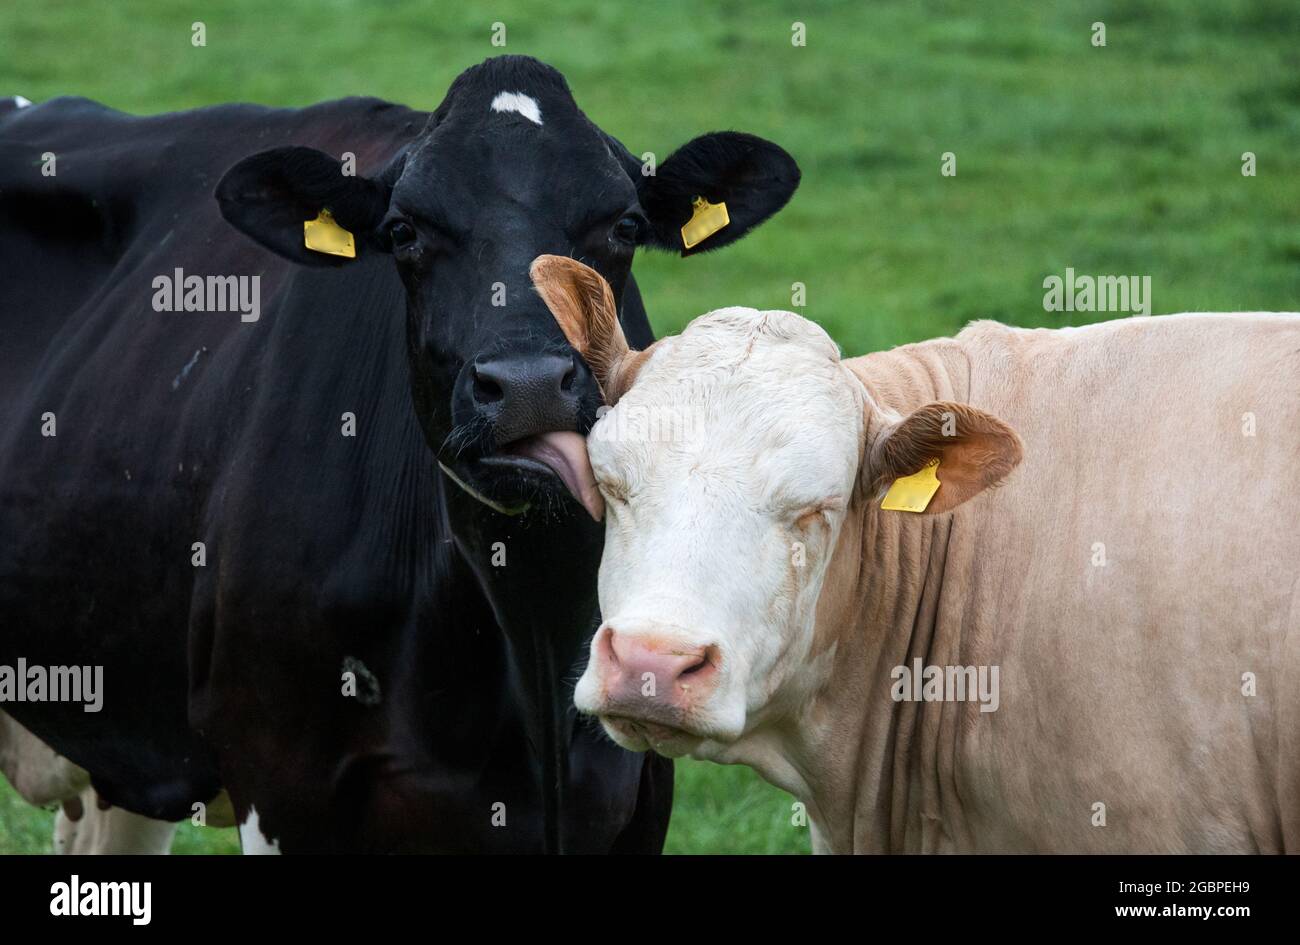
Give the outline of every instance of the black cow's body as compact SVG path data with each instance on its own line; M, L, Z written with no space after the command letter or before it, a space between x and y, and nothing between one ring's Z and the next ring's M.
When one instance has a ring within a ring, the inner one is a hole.
M363 252L344 267L297 267L255 245L223 220L211 193L228 168L253 151L290 145L356 154L359 174L377 173L419 137L430 116L375 100L348 99L296 111L231 105L141 119L83 100L62 99L0 116L0 664L103 665L104 711L90 715L76 705L12 704L4 708L59 751L87 769L104 799L150 816L179 820L223 788L286 850L658 851L672 797L670 764L621 750L572 717L568 684L596 617L594 580L601 528L573 508L509 518L451 486L434 461L427 418L414 409L408 291L387 255ZM155 312L153 279L181 267L186 275L260 275L260 320L245 323L236 312ZM650 329L629 277L622 308L629 335L647 341ZM357 674L363 699L342 696L343 672ZM57 155L56 177L38 173L44 153ZM356 437L342 436L343 414L355 414ZM495 542L504 543L507 567L491 562ZM195 541L205 544L206 565L192 565ZM58 435L42 436L44 415L54 415Z

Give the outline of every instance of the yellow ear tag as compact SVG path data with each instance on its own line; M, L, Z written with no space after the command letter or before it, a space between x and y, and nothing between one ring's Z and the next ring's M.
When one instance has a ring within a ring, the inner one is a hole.
M336 222L328 209L322 209L315 220L304 221L304 244L307 248L320 253L350 258L356 258L355 241L352 233L344 229Z
M694 211L690 220L681 227L681 235L685 249L691 249L715 233L729 225L730 221L725 202L711 204L703 196L697 196L693 202Z
M885 496L881 505L881 509L919 513L925 510L941 484L936 475L939 459L932 459L917 473L896 479Z

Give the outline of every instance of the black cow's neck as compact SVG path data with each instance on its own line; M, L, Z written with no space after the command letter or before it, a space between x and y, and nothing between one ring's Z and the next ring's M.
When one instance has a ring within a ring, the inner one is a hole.
M544 801L547 852L562 852L569 773L568 757L576 719L571 697L575 668L598 621L595 578L602 546L602 529L576 508L567 512L507 517L488 508L454 487L446 491L447 510L456 547L487 601L506 642L510 674L522 697L523 725L539 763L539 789Z

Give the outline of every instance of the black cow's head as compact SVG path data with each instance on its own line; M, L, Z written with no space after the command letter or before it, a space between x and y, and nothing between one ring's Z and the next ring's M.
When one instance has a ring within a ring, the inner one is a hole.
M340 160L310 148L280 147L245 158L225 175L215 192L225 219L260 243L292 261L311 266L346 266L351 260L306 248L303 225L325 210L355 238L355 254L389 254L408 293L408 333L417 414L440 464L461 487L497 510L517 512L539 497L559 498L565 485L581 502L581 453L573 444L593 421L601 396L586 367L576 357L529 281L529 265L540 253L573 256L599 271L614 289L628 336L651 340L634 288L626 293L634 251L641 244L691 254L732 243L782 207L799 184L799 167L780 147L759 138L734 132L708 134L691 140L646 175L641 162L581 113L559 72L526 56L491 59L459 76L421 134L376 177L345 176ZM699 197L726 205L730 223L688 251L680 233Z

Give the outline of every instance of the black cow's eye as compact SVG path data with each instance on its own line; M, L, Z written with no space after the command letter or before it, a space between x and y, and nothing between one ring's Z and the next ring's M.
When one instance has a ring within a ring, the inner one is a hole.
M641 235L641 220L634 216L628 215L619 219L613 229L613 237L625 243L635 243Z
M388 235L391 247L395 251L411 247L416 243L418 235L414 227L408 222L401 220L396 220L388 228Z

